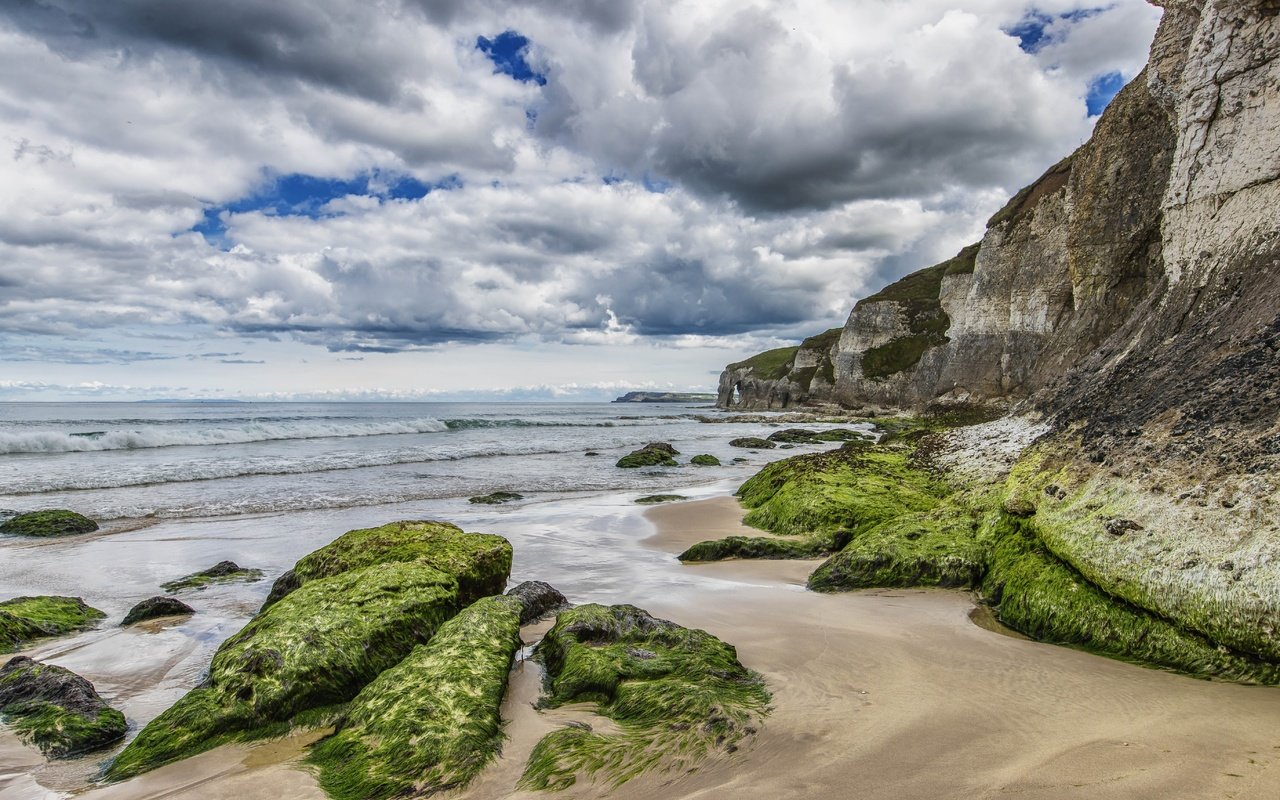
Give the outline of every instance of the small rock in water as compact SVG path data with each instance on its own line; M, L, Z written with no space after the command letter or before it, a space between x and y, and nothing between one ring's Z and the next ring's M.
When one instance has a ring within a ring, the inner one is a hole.
M496 491L487 495L470 497L468 503L477 504L496 505L517 500L524 499L524 495L516 492L504 491Z
M124 716L106 704L89 681L65 668L20 656L9 660L0 671L0 712L20 738L38 747L49 758L62 758L104 747L124 737L127 728Z
M162 589L171 592L189 588L203 588L208 584L216 582L223 582L235 580L255 581L262 577L262 571L257 569L243 568L231 561L225 560L210 568L161 585Z
M194 614L195 610L184 602L175 598L163 596L155 596L142 601L135 605L128 613L122 622L121 626L127 626L146 620L162 617Z

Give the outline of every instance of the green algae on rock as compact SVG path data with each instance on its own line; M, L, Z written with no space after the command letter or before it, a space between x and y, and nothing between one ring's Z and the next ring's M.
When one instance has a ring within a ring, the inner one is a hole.
M307 760L318 767L320 786L336 800L379 800L390 797L423 796L466 786L497 753L503 737L500 710L512 659L520 646L519 627L524 604L515 596L482 598L442 625L434 637L365 687L348 705L335 734L316 745Z
M231 561L222 561L212 567L160 585L165 591L174 592L189 589L202 589L211 584L238 581L250 582L259 580L263 574L260 569L244 568Z
M414 561L440 569L457 578L460 604L464 605L482 597L500 593L505 585L512 563L512 548L505 538L489 534L465 533L455 525L439 521L422 520L418 521L399 521L376 527L349 531L325 546L302 558L276 581L264 605L264 610L309 581L334 576L349 570L387 563Z
M89 606L80 598L60 596L23 596L0 602L0 653L13 651L33 640L45 637L56 636L92 627L99 620L107 616L102 612Z
M618 785L651 768L690 769L713 751L734 752L742 739L755 733L757 721L766 713L770 697L762 679L739 662L734 648L702 630L684 628L629 605L605 606L589 604L563 612L534 653L546 665L549 694L543 702L551 706L577 702L595 702L599 712L615 721L621 729L617 734L603 734L572 726L550 733L536 745L520 781L521 789L565 789L583 775Z
M46 510L20 514L0 523L0 533L32 537L57 537L75 535L97 531L99 526L95 521L76 512L65 510Z
M469 497L468 502L472 504L495 505L502 504L513 501L524 499L524 495L516 492L504 491L496 491L485 495Z
M39 663L27 657L14 657L0 669L0 715L21 739L36 746L49 758L65 758L105 747L123 738L127 728L124 716L104 702L90 682L63 667Z
M684 496L672 494L657 494L639 497L634 502L642 505L650 505L682 501L689 499Z
M259 738L286 730L296 717L347 702L382 671L398 663L460 609L456 577L420 562L395 562L342 572L332 577L310 581L260 613L245 628L222 644L213 658L205 685L193 690L147 725L115 760L105 774L110 780L123 779L236 739Z
M707 454L694 455L690 460L690 464L697 466L721 466L720 460L713 455Z
M638 468L656 466L674 467L679 465L673 457L680 453L668 443L648 443L643 447L621 458L615 465L620 468Z
M708 562L732 559L770 559L775 560L820 558L831 554L839 549L832 536L811 535L791 537L771 536L752 537L733 536L696 543L677 556L680 561L688 563Z

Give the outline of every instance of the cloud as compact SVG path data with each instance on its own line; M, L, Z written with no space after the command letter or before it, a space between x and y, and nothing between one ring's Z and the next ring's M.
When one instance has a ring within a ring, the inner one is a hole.
M92 364L171 359L144 346L115 348L93 343L113 336L188 333L287 339L343 353L381 353L513 341L599 346L717 347L727 341L798 336L840 323L857 297L904 273L950 255L980 235L982 221L1013 191L1084 140L1103 84L1138 72L1159 12L1140 0L1118 0L1102 8L1068 0L943 2L715 2L478 0L474 2L234 0L162 15L143 0L23 0L0 7L0 70L15 77L0 88L0 252L0 335L39 362ZM1038 13L1035 46L1012 34L1031 12ZM257 362L256 352L202 360L212 368Z

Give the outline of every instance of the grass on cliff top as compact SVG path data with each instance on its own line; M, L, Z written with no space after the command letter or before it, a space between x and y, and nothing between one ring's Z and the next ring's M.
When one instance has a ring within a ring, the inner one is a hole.
M14 598L0 603L0 653L11 652L33 640L49 636L56 636L88 628L107 615L89 606L80 598L57 596L35 596Z
M765 351L743 361L731 364L726 368L730 371L749 369L755 377L765 380L777 380L785 377L792 367L799 346L794 346Z
M391 797L423 796L467 785L498 752L503 737L500 710L512 659L520 644L519 630L522 605L520 599L506 596L482 598L442 625L434 637L364 688L348 706L335 734L315 746L307 760L319 768L319 783L326 793L337 800L380 800Z
M376 527L349 531L325 546L302 558L275 583L264 607L268 607L298 587L314 580L335 576L344 572L374 565L412 561L439 569L457 578L460 601L463 605L481 597L501 593L511 566L512 552L510 544L502 537L488 534L466 533L451 523L435 521L399 521Z
M99 529L98 523L78 513L67 510L46 510L20 514L0 523L0 533L33 537L59 537L93 532Z
M735 649L702 630L689 629L653 617L632 605L606 606L591 604L564 611L535 651L545 665L550 693L545 702L552 706L578 702L595 702L600 713L619 723L618 734L603 734L569 726L545 736L535 747L520 782L520 788L539 790L568 788L582 775L618 785L650 768L689 769L715 750L734 752L739 741L755 732L755 723L766 713L770 697L761 678L738 662Z
M223 643L213 658L205 686L193 690L145 727L108 768L107 779L121 779L203 751L235 738L256 738L283 732L296 715L348 701L384 670L400 662L414 647L430 639L439 626L459 611L458 584L455 576L419 562L396 562L342 572L333 577L310 581L256 616L244 629Z

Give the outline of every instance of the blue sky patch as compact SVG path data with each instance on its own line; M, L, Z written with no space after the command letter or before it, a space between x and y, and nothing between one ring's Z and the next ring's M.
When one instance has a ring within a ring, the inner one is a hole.
M526 56L530 43L529 39L512 30L507 30L490 39L483 36L477 37L476 48L486 55L495 65L495 72L505 74L520 82L531 82L541 86L546 84L546 75L537 72L527 63Z
M1034 9L1030 10L1017 24L1009 28L1003 29L1005 33L1018 39L1020 48L1025 52L1035 54L1045 47L1065 37L1060 31L1056 36L1046 30L1058 20L1070 23L1078 22L1106 11L1106 7L1089 7L1053 15Z
M1089 85L1086 97L1086 103L1089 117L1094 117L1100 115L1115 96L1126 84L1120 72L1110 72L1094 78Z
M298 173L271 175L252 193L234 201L204 209L202 220L190 229L223 249L228 249L224 213L260 212L274 216L301 216L315 220L332 215L323 209L330 201L351 195L376 197L381 200L414 200L422 198L431 191L462 188L462 180L455 174L433 184L428 184L408 175L386 173L375 170L347 179L320 177Z

